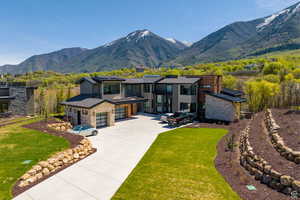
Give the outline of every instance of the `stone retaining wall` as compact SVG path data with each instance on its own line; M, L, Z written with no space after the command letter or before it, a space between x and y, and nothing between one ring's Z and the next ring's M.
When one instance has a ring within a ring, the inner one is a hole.
M45 161L41 161L36 165L35 165L20 178L19 187L23 187L27 186L60 169L77 161L86 157L92 153L93 151L92 145L90 141L89 140L85 138L85 139L81 140L79 145L78 145L74 148L68 149L64 151L57 153L49 158L49 159Z
M288 147L284 142L282 137L278 134L278 129L279 131L280 127L275 121L272 115L272 113L270 109L266 109L268 110L265 112L264 120L268 131L268 134L270 138L274 148L280 153L280 155L289 160L296 163L296 164L300 164L300 151L295 151Z
M242 132L240 136L240 142L239 146L240 150L240 162L241 166L245 168L250 174L255 177L255 179L259 181L263 184L267 185L271 188L290 196L293 191L300 193L300 181L296 180L292 177L288 175L282 174L273 169L271 165L265 160L261 157L255 154L251 145L249 141L249 135L250 125L248 125Z
M70 122L56 122L58 123L54 123L48 124L49 129L50 128L52 128L59 131L67 131L67 130L72 128L72 126Z

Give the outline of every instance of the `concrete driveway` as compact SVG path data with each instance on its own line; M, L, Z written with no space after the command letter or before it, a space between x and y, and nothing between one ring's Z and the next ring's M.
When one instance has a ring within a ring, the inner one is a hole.
M134 118L125 121L117 122L115 126L99 129L100 135L88 138L92 141L93 146L99 150L96 153L53 176L16 197L15 200L103 200L109 200L115 193L149 148L156 138L159 133L169 130L165 124L161 124L153 115L139 115Z

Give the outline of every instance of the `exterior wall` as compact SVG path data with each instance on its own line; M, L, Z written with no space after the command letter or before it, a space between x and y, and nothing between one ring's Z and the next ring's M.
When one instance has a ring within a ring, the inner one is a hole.
M10 101L8 110L13 114L18 115L31 115L35 114L34 97L34 88L18 87L11 86L9 89L9 93L11 96L15 96L15 99L11 100Z
M103 102L105 103L102 103L92 109L91 108L91 112L89 112L89 122L91 126L96 127L96 113L102 112L106 112L108 113L107 118L108 121L107 122L108 126L113 126L115 123L115 105L107 102Z
M144 107L145 111L145 112L154 113L155 111L155 101L154 101L156 97L153 91L154 91L154 84L151 84L150 87L150 91L149 93L145 93L144 90L144 85L143 83L142 92L142 96L149 101L151 106L150 109L146 110Z
M229 121L231 122L236 120L236 109L234 104L228 101L223 100L209 95L206 95L205 112L205 118L208 119L214 119L218 120Z
M81 81L80 88L80 94L93 94L95 93L94 88L94 84L91 83L85 80L82 82Z
M172 110L174 112L172 113L177 112L180 110L180 102L179 98L180 94L180 86L178 84L174 84L173 86L172 103Z

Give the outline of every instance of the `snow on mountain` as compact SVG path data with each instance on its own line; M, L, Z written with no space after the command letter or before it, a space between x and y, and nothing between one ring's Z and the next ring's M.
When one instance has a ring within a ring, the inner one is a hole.
M178 42L173 38L167 38L165 39L175 44Z
M192 42L184 41L181 42L186 45L188 47L192 46L194 44Z
M259 29L263 29L266 25L267 26L271 23L278 17L281 15L288 13L289 13L290 9L286 9L284 10L283 10L270 16L265 18L263 23L262 23L256 26L258 27L255 28Z

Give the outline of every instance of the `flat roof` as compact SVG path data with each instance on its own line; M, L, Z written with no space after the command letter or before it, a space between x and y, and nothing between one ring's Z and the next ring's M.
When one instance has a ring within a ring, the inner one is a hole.
M227 95L220 93L216 94L218 93L208 93L206 94L217 98L219 98L227 101L234 102L240 102L238 103L246 102L246 99L245 98L235 97Z
M195 83L201 79L202 78L193 78L181 77L177 77L175 78L165 78L158 82L158 83L167 84L191 84Z
M150 78L137 78L127 79L122 83L129 84L136 84L151 83L156 83L156 82L161 80L162 79L164 78L162 77L152 77Z
M227 88L222 88L222 89L221 93L226 94L232 96L240 96L244 95L244 92L243 91L235 90Z

